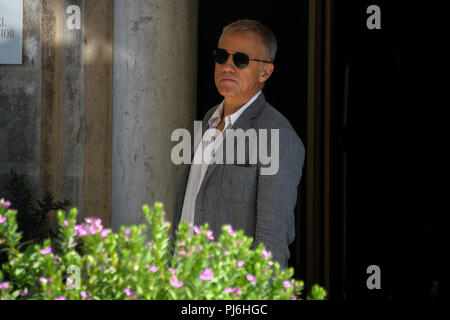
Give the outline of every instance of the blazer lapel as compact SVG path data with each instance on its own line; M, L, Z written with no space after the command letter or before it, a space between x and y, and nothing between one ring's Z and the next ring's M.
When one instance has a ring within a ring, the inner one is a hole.
M262 92L255 101L240 115L238 119L229 129L237 129L239 128L245 131L253 126L254 120L258 117L265 105L265 98ZM217 167L217 163L211 163L208 167L201 185L200 190L205 185L212 173ZM223 133L222 148L226 145L226 136L225 132ZM224 153L225 156L225 150Z

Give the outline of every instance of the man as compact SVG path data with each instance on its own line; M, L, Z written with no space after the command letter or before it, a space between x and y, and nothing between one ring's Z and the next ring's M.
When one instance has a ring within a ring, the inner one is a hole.
M297 188L300 181L305 154L304 146L287 119L266 101L261 90L274 70L274 60L277 47L276 40L271 30L259 22L252 20L238 20L224 28L215 53L215 82L217 89L224 99L221 103L208 111L203 120L203 140L194 148L195 152L194 158L202 157L200 145L205 147L205 140L213 144L214 148L225 147L229 129L256 130L264 129L272 134L274 129L278 129L279 145L268 145L267 149L274 155L279 156L279 166L274 174L262 174L262 169L267 166L258 159L257 163L250 163L249 149L245 149L245 162L229 164L225 160L221 163L203 161L200 165L194 161L191 165L186 165L178 186L175 202L174 215L174 231L181 220L195 226L200 226L207 222L218 239L223 225L227 224L236 230L244 230L245 234L254 239L253 249L263 242L266 249L272 253L274 260L279 262L281 267L286 268L290 254L288 247L295 237L294 213L297 196ZM206 135L211 129L215 129L213 134Z

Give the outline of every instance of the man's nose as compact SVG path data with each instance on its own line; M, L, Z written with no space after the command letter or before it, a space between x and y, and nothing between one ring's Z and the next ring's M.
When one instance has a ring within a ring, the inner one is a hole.
M230 70L234 71L236 67L233 60L233 55L229 54L229 55L226 61L223 65L224 70Z

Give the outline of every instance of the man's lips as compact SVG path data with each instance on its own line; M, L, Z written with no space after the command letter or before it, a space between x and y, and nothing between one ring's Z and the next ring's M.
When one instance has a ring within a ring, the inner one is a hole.
M231 78L228 78L224 77L226 78L221 78L220 81L231 81L236 82L236 80Z

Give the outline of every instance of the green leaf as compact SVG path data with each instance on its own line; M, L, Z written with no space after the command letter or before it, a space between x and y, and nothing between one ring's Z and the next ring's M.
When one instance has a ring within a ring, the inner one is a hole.
M14 271L14 275L19 278L20 277L25 274L25 270L21 268L16 269Z
M324 300L327 294L324 288L316 284L312 287L310 294L307 298L309 300Z

